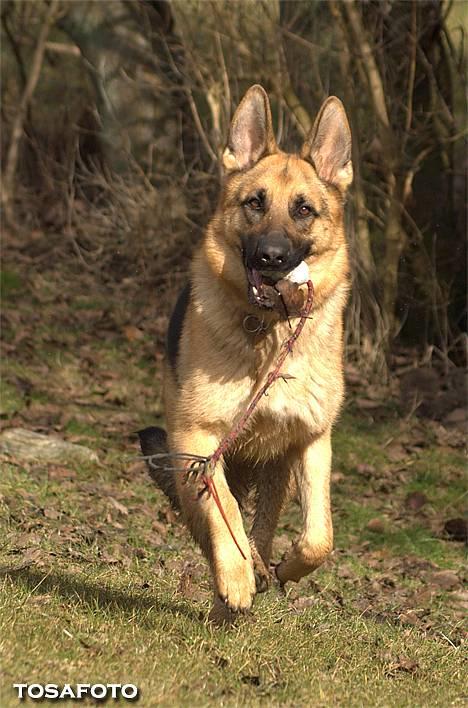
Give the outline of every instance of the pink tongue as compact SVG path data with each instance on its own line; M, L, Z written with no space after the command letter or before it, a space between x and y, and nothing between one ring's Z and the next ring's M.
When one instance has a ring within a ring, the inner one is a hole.
M263 283L263 280L261 274L257 270L253 269L249 269L248 272L248 277L251 284L258 289L260 289Z

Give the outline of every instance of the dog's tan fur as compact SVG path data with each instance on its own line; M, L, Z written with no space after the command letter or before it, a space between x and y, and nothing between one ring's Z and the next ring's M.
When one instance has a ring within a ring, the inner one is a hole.
M312 132L299 155L285 154L275 144L268 101L262 87L254 86L247 92L232 121L229 145L224 155L225 177L219 204L193 261L191 273L191 295L182 330L176 369L166 366L164 399L170 451L210 455L260 388L275 361L281 345L290 334L289 323L275 311L263 311L248 302L246 273L241 254L240 235L281 226L295 244L306 239L313 242L312 253L307 260L315 292L313 312L282 370L293 378L279 379L260 402L253 418L229 455L215 470L216 487L232 528L248 560L242 559L212 498L196 496L200 485L177 478L177 491L185 521L211 564L216 600L211 616L218 620L250 608L256 590L268 586L272 540L280 511L294 480L303 512L303 526L299 538L275 571L280 582L297 581L322 563L333 547L329 486L331 455L331 430L343 398L343 313L348 291L348 261L343 212L345 192L352 179L349 128L343 106L333 97L324 104ZM271 207L254 225L247 221L243 203L251 191L259 186L267 192ZM304 193L320 214L305 225L294 223L288 206L295 195ZM256 493L256 512L250 535L244 530L239 503L252 487ZM263 321L267 331L249 333L244 325L246 314Z

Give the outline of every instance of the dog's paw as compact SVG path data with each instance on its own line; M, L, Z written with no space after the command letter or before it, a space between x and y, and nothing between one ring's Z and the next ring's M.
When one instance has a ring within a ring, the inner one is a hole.
M255 573L256 593L263 593L267 591L270 587L272 582L272 578L269 572L264 572L264 568L260 569L256 568L254 572Z
M256 584L255 577L252 565L249 561L241 561L243 562L227 568L220 568L216 574L215 582L218 595L221 600L230 611L237 613L247 612L251 608L256 590Z
M270 586L273 578L270 572L264 563L262 558L252 542L251 542L250 546L252 553L252 557L254 566L255 586L258 592L266 592Z
M255 622L255 618L252 611L236 612L228 608L220 597L215 597L214 603L208 615L208 622L218 627L224 627L226 628L242 622Z
M326 560L333 547L331 536L320 543L301 543L295 544L292 550L284 556L282 561L276 566L275 572L281 586L290 581L298 582L304 576L309 574L321 565Z

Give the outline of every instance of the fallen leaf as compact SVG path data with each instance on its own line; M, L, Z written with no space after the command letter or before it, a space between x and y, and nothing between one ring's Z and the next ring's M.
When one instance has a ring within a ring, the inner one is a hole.
M16 546L19 548L28 548L32 546L36 546L40 543L41 539L39 535L35 533L21 533L16 539Z
M432 422L431 428L435 436L439 446L446 446L456 448L465 448L466 444L466 434L464 430L460 430L457 426L449 430L439 423Z
M337 483L342 482L345 478L345 476L341 471L331 472L331 479L332 483Z
M128 398L128 388L125 383L118 381L111 384L108 388L106 392L103 397L106 402L116 405L121 405L125 404ZM116 421L116 415L112 418Z
M401 655L389 661L386 671L387 676L392 676L399 672L404 672L414 674L419 667L418 662L404 655Z
M389 459L394 462L399 462L403 460L408 458L408 454L402 444L396 442L391 444L385 448L385 452Z
M120 562L118 557L112 556L104 552L101 556L101 560L109 564L117 564Z
M376 468L372 465L364 463L363 463L356 465L356 471L361 475L367 478L369 478L373 477L376 473Z
M419 591L412 595L407 599L407 606L413 610L430 607L431 604L435 596L440 592L439 588L434 585L426 585L423 590Z
M303 612L305 610L317 604L318 600L316 597L297 597L291 604L293 610L297 613Z
M98 462L98 454L89 448L64 441L56 436L40 434L23 428L12 428L2 432L0 436L0 450L20 459L36 460L42 463L55 463L70 459L82 462Z
M447 570L439 570L441 571L436 571L427 576L428 581L439 587L444 590L450 590L460 586L460 579L455 571Z
M415 555L407 555L409 556L404 556L399 559L398 564L399 570L404 577L420 577L422 571L425 571L433 569L437 569L437 566L429 560L421 558Z
M163 538L167 536L167 525L157 520L153 520L151 525L153 530L160 534Z
M200 569L197 569L196 565L189 561L184 563L177 588L177 592L182 595L187 599L195 599L199 594L199 588L197 582L200 579L201 575Z
M451 540L468 542L468 523L466 519L462 518L455 518L447 521L444 526L444 532L448 535Z
M385 530L385 526L384 522L381 518L377 517L372 519L367 523L366 527L369 531L377 533L383 533Z
M462 424L466 423L467 419L467 410L464 408L457 408L452 410L449 414L444 417L444 424L453 425Z
M379 408L382 406L382 402L377 400L373 400L369 398L356 398L355 401L356 406L361 410L374 410Z
M129 342L138 341L144 338L144 334L142 330L137 327L133 325L129 325L123 328L123 332L126 338Z
M22 562L29 564L37 563L41 561L45 555L43 550L39 548L30 548L25 551L22 557Z
M357 577L355 572L351 566L349 565L343 564L345 565L342 565L338 568L337 573L338 577L345 579L354 579Z
M396 585L395 579L391 576L387 574L385 575L381 575L381 576L377 578L377 580L380 586L384 588L394 588Z
M176 513L172 508L168 506L163 510L158 513L159 520L164 520L168 524L172 525L177 521L178 517Z
M417 491L408 494L405 500L405 505L408 509L412 511L417 512L426 504L427 498L425 494Z
M468 591L461 591L459 592L453 592L450 596L450 602L455 603L462 609L466 610L468 613Z
M419 625L421 621L418 615L414 611L410 610L399 615L399 620L401 624L406 625L415 626Z
M126 516L128 516L129 512L127 507L126 507L118 501L113 497L108 497L108 502L120 513Z
M44 517L45 517L52 520L56 520L56 519L60 518L61 514L56 510L52 508L45 508L42 510Z
M55 465L51 465L48 469L48 475L50 479L72 479L76 478L76 472L73 470L66 467Z

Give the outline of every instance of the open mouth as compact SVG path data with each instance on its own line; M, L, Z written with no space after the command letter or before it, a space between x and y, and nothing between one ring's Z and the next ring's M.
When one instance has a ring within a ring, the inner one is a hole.
M284 277L285 273L271 272L262 272L255 269L246 268L248 280L248 298L250 303L264 309L273 309L277 306L281 296L279 292L276 288L276 284L280 279Z
M289 317L301 312L304 305L305 292L301 287L310 280L309 266L303 261L287 272L281 272L276 270L260 271L253 268L246 267L248 282L248 298L250 303L260 308L271 310L275 309L289 320Z

